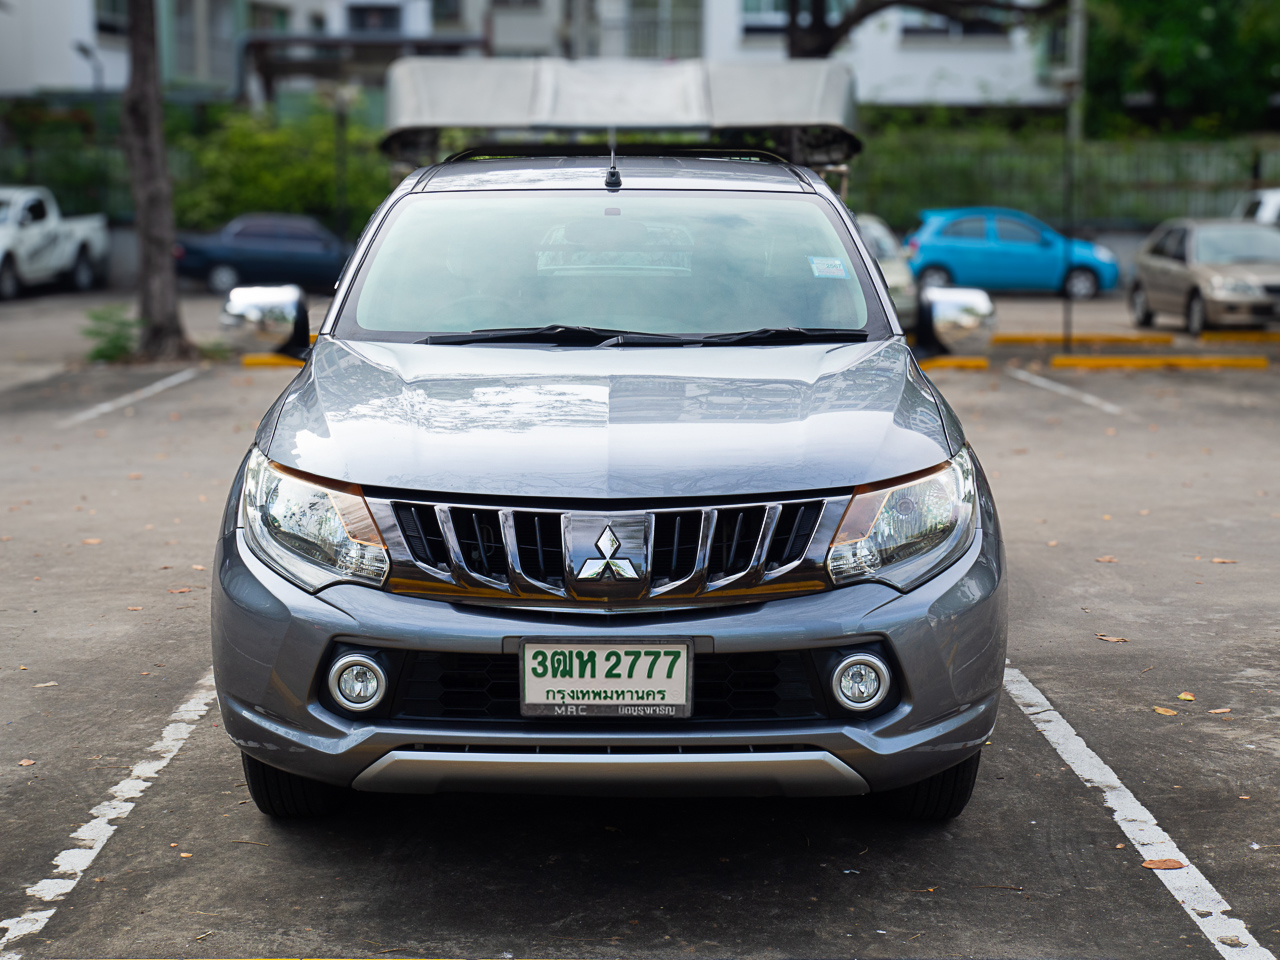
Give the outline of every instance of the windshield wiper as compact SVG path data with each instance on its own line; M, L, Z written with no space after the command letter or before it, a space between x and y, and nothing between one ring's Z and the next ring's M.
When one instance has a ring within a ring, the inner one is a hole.
M843 328L815 328L787 327L785 328L763 328L735 333L711 335L701 338L701 342L707 345L735 345L759 343L780 344L796 344L812 342L830 342L851 343L864 342L869 339L868 331Z
M613 329L566 325L549 325L541 327L485 329L470 332L433 334L415 342L422 344L522 343L546 343L569 346L632 345L677 345L701 341L673 335L642 333Z

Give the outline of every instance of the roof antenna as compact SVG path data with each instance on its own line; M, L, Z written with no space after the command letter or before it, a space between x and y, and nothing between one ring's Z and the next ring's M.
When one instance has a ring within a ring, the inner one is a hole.
M610 151L610 166L605 178L605 186L608 188L620 188L622 184L621 176L616 167L616 128L612 126L608 128L608 132Z

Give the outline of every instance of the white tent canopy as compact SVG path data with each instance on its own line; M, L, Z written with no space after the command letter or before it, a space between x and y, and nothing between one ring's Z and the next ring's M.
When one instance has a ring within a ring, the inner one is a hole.
M626 59L593 59L570 61L558 58L516 59L453 57L407 57L393 62L387 73L387 141L392 142L449 127L537 133L600 131L605 129L659 131L781 130L823 128L856 148L854 78L848 63L818 59L741 63L688 60L669 62Z

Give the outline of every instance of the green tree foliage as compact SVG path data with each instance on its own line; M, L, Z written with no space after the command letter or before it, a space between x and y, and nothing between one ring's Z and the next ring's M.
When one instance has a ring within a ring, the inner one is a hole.
M188 157L176 172L175 213L180 228L211 231L238 215L251 212L285 212L311 215L333 228L335 224L335 122L331 113L317 110L301 119L276 125L270 117L239 111L228 112L213 130L201 136L182 136L175 145ZM351 232L358 232L391 187L389 162L377 149L378 132L352 123L347 130L347 195Z
M1279 110L1267 100L1280 91L1280 4L1275 0L1089 0L1090 26L1087 77L1091 134L1100 135L1152 132L1204 137L1261 130L1274 121Z

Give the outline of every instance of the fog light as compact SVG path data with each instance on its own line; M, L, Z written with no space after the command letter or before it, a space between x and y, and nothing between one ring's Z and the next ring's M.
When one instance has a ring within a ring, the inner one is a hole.
M329 671L329 690L336 702L346 710L360 712L372 709L382 700L387 688L386 677L381 667L370 657L359 654L351 654L338 658Z
M834 671L832 679L833 692L841 705L847 709L857 711L866 711L880 704L888 695L891 679L889 669L879 657L868 653L858 653L845 658Z

